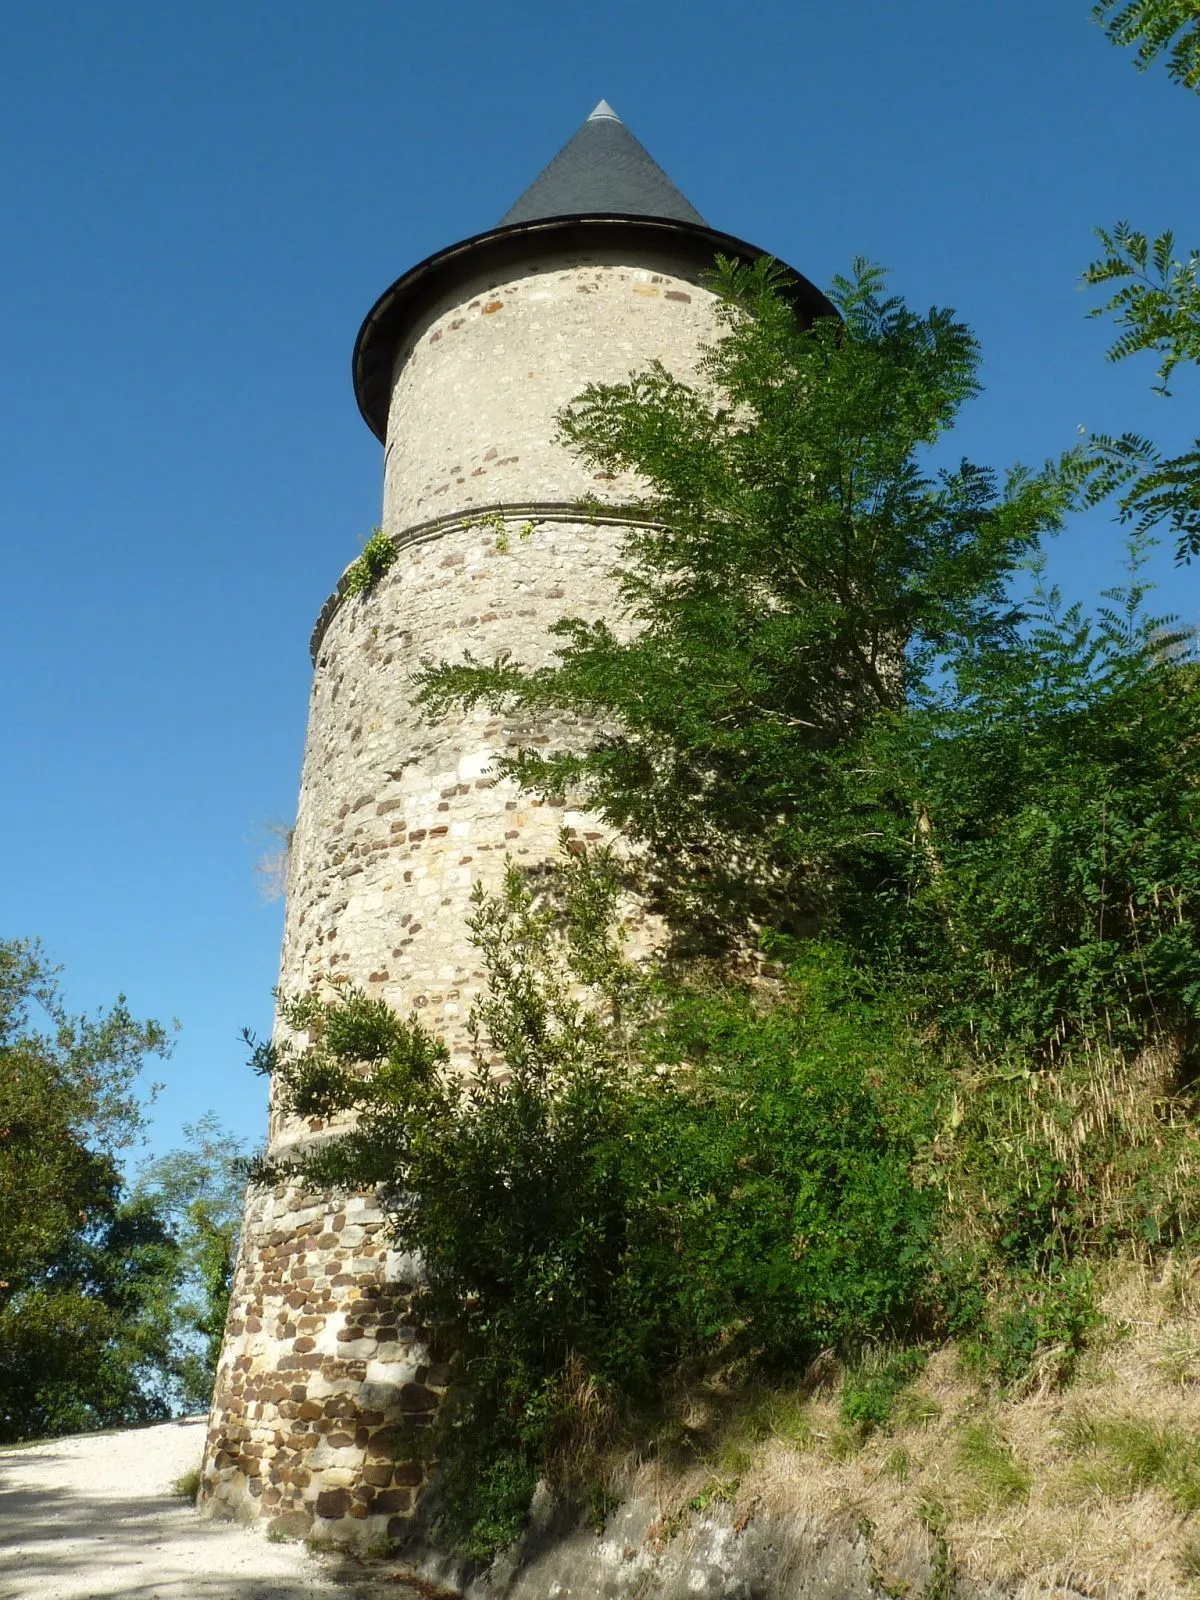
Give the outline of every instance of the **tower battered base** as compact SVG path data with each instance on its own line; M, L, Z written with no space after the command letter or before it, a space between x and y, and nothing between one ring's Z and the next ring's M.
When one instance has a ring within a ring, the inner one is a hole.
M418 1270L415 1260L388 1250L381 1213L368 1196L336 1202L288 1187L252 1194L216 1388L202 1472L201 1505L210 1514L262 1520L282 1534L360 1545L381 1537L394 1541L408 1531L424 1476L421 1464L399 1460L404 1427L430 1421L448 1375L430 1363L411 1304Z

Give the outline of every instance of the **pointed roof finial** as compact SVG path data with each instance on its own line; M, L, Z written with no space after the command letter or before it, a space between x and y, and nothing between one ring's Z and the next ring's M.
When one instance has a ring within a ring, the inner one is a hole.
M706 226L703 220L603 98L570 140L503 217L500 227L558 217L615 215L642 216Z

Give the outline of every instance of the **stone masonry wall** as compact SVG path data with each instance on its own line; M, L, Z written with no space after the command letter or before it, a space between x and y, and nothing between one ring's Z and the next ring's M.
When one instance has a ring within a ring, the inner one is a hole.
M715 299L707 290L645 258L606 259L596 256L583 260L547 258L498 281L483 280L427 314L398 358L388 421L382 527L393 536L434 516L505 502L548 501L574 502L586 495L618 500L628 498L633 479L596 479L557 439L556 412L591 382L619 382L656 360L686 381L694 380L700 344L716 335Z
M489 659L504 651L531 666L551 659L550 623L566 613L595 618L612 610L610 571L622 536L619 525L582 518L569 504L587 493L612 501L627 497L633 484L589 475L555 439L554 412L591 380L618 381L653 358L691 378L700 342L716 331L711 294L644 259L558 259L534 263L500 283L481 281L429 313L397 360L386 453L383 526L401 548L395 565L369 594L329 607L317 647L298 814L292 847L279 987L290 995L348 977L440 1033L462 1055L465 1021L483 977L465 927L473 884L498 885L507 856L532 867L554 855L562 826L598 837L588 818L519 793L491 773L494 756L522 744L568 745L583 732L568 722L519 727L483 708L432 727L413 706L411 674L422 660ZM250 1194L203 1469L202 1503L211 1511L268 1521L281 1532L358 1543L403 1532L420 1499L421 1471L396 1459L396 1426L430 1416L447 1374L431 1358L410 1306L418 1265L388 1250L382 1217L369 1195L334 1199L281 1189ZM270 1147L280 1154L314 1134L271 1107Z
M284 1187L250 1194L244 1224L247 1247L241 1253L216 1389L218 1409L204 1466L210 1509L266 1517L278 1532L351 1544L396 1537L410 1518L423 1477L421 1465L399 1459L398 1425L429 1421L445 1381L445 1370L432 1365L409 1306L418 1265L388 1249L378 1211L368 1197L330 1199Z

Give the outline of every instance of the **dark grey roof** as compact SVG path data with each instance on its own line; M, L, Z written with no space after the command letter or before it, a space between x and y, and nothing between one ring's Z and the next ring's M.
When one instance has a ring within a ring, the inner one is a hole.
M630 215L662 218L706 227L703 219L603 99L575 134L499 222L501 227L554 217L590 215Z
M697 283L719 255L753 262L765 254L759 247L709 227L603 100L587 121L496 227L441 249L409 269L379 297L360 328L353 355L353 382L361 414L378 438L385 441L396 354L433 307L469 285L475 294L482 276L497 284L507 272L529 272L531 261L569 256L610 260L613 250L633 250L661 261L665 270L694 274ZM803 326L838 313L816 286L789 267L785 290Z

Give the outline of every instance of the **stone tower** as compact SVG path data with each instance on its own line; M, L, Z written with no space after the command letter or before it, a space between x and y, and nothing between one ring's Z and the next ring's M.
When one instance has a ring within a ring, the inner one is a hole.
M465 924L473 883L497 884L507 854L531 864L551 856L568 813L523 795L489 775L495 753L570 730L514 728L487 710L433 727L421 724L412 704L411 674L422 658L492 657L505 650L529 665L550 658L549 624L563 614L600 616L610 598L608 575L622 532L619 513L582 518L577 503L585 494L619 506L633 485L590 475L555 439L555 412L592 380L620 381L655 358L686 379L694 373L700 345L715 334L714 297L700 282L719 253L753 260L761 251L709 228L604 101L495 228L435 253L396 281L369 312L354 347L353 380L361 415L384 446L383 528L399 557L369 594L348 599L341 584L323 607L311 641L314 675L286 910L279 988L296 995L335 977L351 978L456 1044L481 978ZM425 1351L409 1302L419 1264L390 1251L370 1195L345 1199L282 1188L250 1192L205 1455L201 1501L208 1509L347 1544L402 1535L421 1495L421 1469L396 1460L395 1425L431 1414L446 1376ZM270 1149L281 1154L312 1135L271 1108ZM795 275L796 310L804 319L831 309L816 289Z

